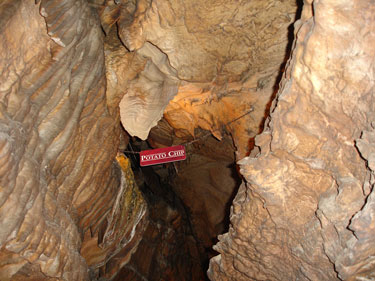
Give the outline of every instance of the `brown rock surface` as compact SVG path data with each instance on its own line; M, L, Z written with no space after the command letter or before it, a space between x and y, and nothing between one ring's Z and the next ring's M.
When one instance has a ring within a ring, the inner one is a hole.
M374 203L372 155L373 146L374 102L373 98L374 80L374 6L368 1L339 1L322 0L305 3L301 20L295 24L297 38L291 59L266 130L255 139L261 153L240 160L241 172L246 180L233 202L230 232L221 236L215 248L221 254L210 261L209 277L213 280L371 280L374 276L373 258L375 249L373 242L374 236L373 223Z
M196 129L194 132L197 138L183 143L186 150L186 160L170 164L168 164L169 175L166 176L161 167L157 171L169 184L174 193L179 197L189 214L191 224L195 235L201 247L203 258L206 264L209 258L217 253L212 250L212 246L216 240L218 235L227 230L228 222L229 209L231 202L235 195L241 182L240 176L236 168L235 161L235 148L233 145L233 141L230 136L226 134L222 135L221 142L212 136L210 132ZM174 136L172 127L163 119L152 129L148 141L154 145L159 147L176 145L181 143L181 139Z
M301 18L295 25L295 46L278 92L278 83L289 53L288 40L297 10L296 1L148 0L61 0L17 1L3 0L0 7L0 280L67 280L201 280L205 278L202 266L214 254L211 247L217 236L227 229L227 211L238 185L234 161L247 155L254 145L254 136L266 128L256 139L256 146L249 156L238 162L245 180L233 202L229 232L221 236L215 250L221 254L211 259L209 277L213 280L374 280L375 198L373 189L375 165L374 75L375 7L370 1L326 0L306 1ZM136 178L143 194L138 188L128 159L118 152L119 147L125 148L130 138L120 127L120 120L129 134L146 140L154 147L185 143L188 155L186 161L149 170Z
M175 164L176 174L172 184L174 192L179 196L189 211L191 223L196 235L202 246L206 251L207 258L212 257L214 253L211 248L218 235L227 230L229 209L229 205L235 194L241 181L235 168L234 161L234 148L229 137L225 136L221 142L212 137L207 137L202 141L187 146L187 159L186 161Z
M265 69L277 67L283 61L285 53L287 27L294 21L296 2L292 1L226 1L214 0L206 1L194 0L184 1L180 0L160 1L140 0L129 12L129 6L134 1L120 1L122 6L119 21L119 34L124 43L129 50L139 50L146 42L150 42L168 56L170 64L177 72L178 77L182 80L194 82L209 82L221 76L229 81L237 81L246 76L250 76Z
M135 84L127 89L120 106L122 112L121 120L124 127L130 134L146 139L149 131L160 119L165 108L165 118L173 127L194 135L193 130L198 127L212 132L216 137L221 138L224 130L232 134L241 157L245 156L248 151L249 140L257 134L264 121L265 109L274 91L280 69L287 55L288 36L290 32L289 27L294 20L297 8L295 1L211 1L189 0L153 1L141 0L136 2L123 0L117 5L111 1L107 1L102 17L105 26L109 26L112 22L117 21L119 36L127 48L148 61L142 73L129 83ZM228 127L224 125L253 108L255 113ZM175 95L174 101L166 107L168 103ZM245 124L252 124L248 129ZM128 114L129 108L132 113Z
M94 269L106 262L128 244L134 247L138 242L142 227L134 231L137 225L133 218L144 218L145 203L141 197L126 198L127 205L131 202L137 211L128 213L126 218L119 215L118 208L128 190L128 182L115 160L120 138L119 112L112 100L106 98L106 89L103 36L99 23L86 1L61 1L14 1L2 1L0 8L1 21L0 60L0 215L0 280L55 280L80 281L89 279L88 264ZM98 237L102 233L101 253L94 260L84 259L80 253L82 244L88 243L87 239ZM123 257L117 258L113 267L123 264ZM132 222L125 228L126 222Z

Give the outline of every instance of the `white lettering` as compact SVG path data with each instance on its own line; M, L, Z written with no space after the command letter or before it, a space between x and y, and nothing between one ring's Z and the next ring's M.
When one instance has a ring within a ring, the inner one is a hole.
M176 151L172 151L168 152L168 157L174 157L183 156L184 154L184 150L180 150Z
M141 151L140 158L140 165L142 166L146 166L155 164L160 163L171 162L185 159L185 151L184 147L180 146L175 146L177 147L170 148L171 150L168 149L166 152L161 152L157 153L156 151L150 151L144 152L148 154L143 154Z
M155 160L163 159L167 157L167 154L165 153L157 153L159 154L155 154L143 155L141 157L141 161L145 162Z

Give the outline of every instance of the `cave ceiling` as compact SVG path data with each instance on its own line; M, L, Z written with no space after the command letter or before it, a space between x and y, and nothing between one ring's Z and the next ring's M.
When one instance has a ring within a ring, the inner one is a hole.
M163 117L173 127L175 136L185 139L194 136L197 128L209 131L219 140L224 133L232 135L239 156L244 156L251 145L250 141L259 131L264 121L271 98L277 89L277 84L280 79L280 71L289 55L290 41L293 31L292 27L297 11L297 3L293 1L171 1L139 1L135 4L131 1L107 1L101 9L102 24L109 35L112 29L117 28L117 32L123 45L117 43L117 49L113 44L109 47L107 75L108 82L124 94L120 104L121 122L130 135L146 139L150 130ZM129 73L123 69L126 62L137 73L130 77Z

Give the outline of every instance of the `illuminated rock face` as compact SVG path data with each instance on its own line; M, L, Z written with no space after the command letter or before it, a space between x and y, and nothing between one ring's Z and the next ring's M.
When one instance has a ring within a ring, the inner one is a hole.
M240 158L245 156L251 146L248 141L257 134L264 120L265 110L277 86L277 79L287 55L287 47L291 31L290 26L294 22L297 10L296 1L230 1L212 0L208 1L194 0L151 1L141 0L136 2L123 0L117 5L109 1L101 16L107 27L112 21L117 21L119 36L127 48L147 60L147 65L135 79L129 82L135 84L127 89L120 105L122 125L130 134L145 139L151 129L164 114L165 119L176 129L178 137L186 137L186 133L193 135L195 127L211 131L219 140L225 132L232 134ZM236 122L226 126L231 121L250 111L253 111Z
M305 3L301 20L295 24L297 40L267 127L255 140L260 152L240 161L241 171L246 180L233 202L231 217L231 226L228 233L219 237L220 242L214 248L221 254L210 261L209 278L215 280L374 280L374 198L373 181L374 95L374 45L375 9L368 1L336 1L324 0Z
M111 269L121 266L129 256L116 256L121 250L135 249L145 225L146 207L144 200L126 178L115 159L120 139L119 112L117 106L106 95L105 68L103 46L103 35L98 21L85 1L41 1L37 4L32 1L3 1L0 5L1 25L0 54L1 58L0 71L0 243L0 280L59 280L76 281L89 280L89 266L93 273L114 256L116 260L107 269L109 278ZM97 246L95 257L84 247L92 242Z

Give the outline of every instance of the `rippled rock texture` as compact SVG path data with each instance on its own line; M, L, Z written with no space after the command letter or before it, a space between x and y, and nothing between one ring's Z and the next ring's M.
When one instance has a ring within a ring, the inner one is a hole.
M119 111L113 100L106 96L105 61L103 49L103 35L98 18L85 1L3 1L0 5L0 62L0 269L0 280L89 280L89 272L94 278L99 267L112 262L106 269L106 273L121 266L129 256L115 256L130 244L133 249L139 241L139 236L145 227L146 206L136 187L132 186L124 164L115 160L120 140ZM90 252L79 252L93 240L98 248L94 258L90 258Z
M210 131L219 139L227 132L233 136L240 157L245 156L251 146L248 141L257 134L264 121L265 110L277 86L278 75L288 55L288 44L291 33L291 25L295 20L297 9L297 1L254 1L188 0L150 1L146 0L132 1L121 0L117 5L111 1L107 1L101 17L108 30L113 21L117 23L119 36L126 47L144 61L142 72L129 82L134 85L127 89L120 105L122 123L128 132L143 139L147 138L150 129L158 123L164 111L164 117L175 129L176 135L180 137L195 136L194 129L199 128ZM228 122L252 110L253 115L247 115L238 122L225 126Z
M155 147L168 146L189 142L194 138L199 139L192 145L187 145L188 158L186 162L176 164L177 175L172 185L175 192L181 199L190 212L193 230L203 249L204 261L213 256L212 246L218 234L227 230L229 205L238 188L238 175L234 166L235 156L233 152L237 148L237 157L244 157L253 146L253 138L261 129L280 78L279 74L287 57L291 33L291 25L297 14L297 3L293 1L207 1L106 1L100 11L102 24L107 35L106 40L110 63L107 68L108 80L124 94L120 104L121 122L130 135L146 139ZM115 42L117 32L126 47ZM134 267L139 276L150 276ZM163 120L154 127L163 115ZM201 135L207 136L200 140Z
M247 181L241 187L233 203L231 217L231 226L228 233L219 237L220 242L214 248L221 254L210 261L209 277L214 280L374 280L374 274L374 179L373 165L374 117L374 80L375 6L369 1L341 1L321 0L311 2L305 1L301 20L295 24L296 38L293 54L284 77L267 126L264 132L255 138L258 151L240 161L241 171Z
M375 7L369 0L305 1L301 19L294 25L295 41L292 54L275 100L271 106L290 47L291 27L298 13L296 1L146 0L61 0L17 1L3 0L0 7L0 280L122 280L199 280L204 278L200 263L206 259L205 252L216 235L225 229L225 210L238 184L232 177L235 146L238 159L247 155L253 146L252 138L262 130L265 118L271 112L262 134L256 137L256 146L249 156L239 162L244 180L233 202L229 232L221 237L215 248L220 254L210 261L209 278L215 280L374 280L374 168L375 150L374 79ZM188 142L189 160L173 166L176 186L163 191L153 178L147 178L150 196L144 199L136 184L129 160L118 152L119 147L125 148L127 136L121 131L120 120L129 134L145 139L163 115L162 121L150 134L149 141L154 147Z

